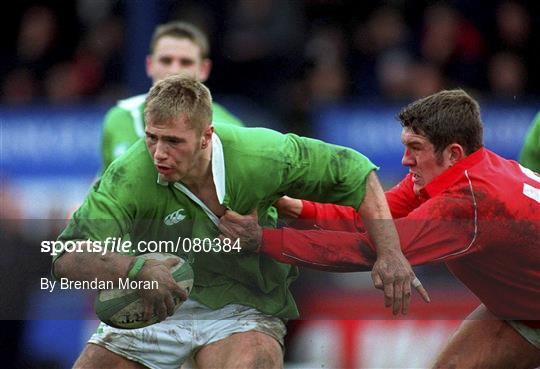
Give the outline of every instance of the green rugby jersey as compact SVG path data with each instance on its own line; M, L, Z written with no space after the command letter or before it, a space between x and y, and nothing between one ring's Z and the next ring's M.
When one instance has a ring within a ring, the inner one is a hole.
M111 163L111 162L124 153L137 140L145 136L144 127L144 117L143 113L146 94L143 94L119 101L117 105L108 111L103 125L101 151L102 157L102 173ZM237 126L245 126L242 122L217 103L213 103L213 123L224 124L231 124Z
M519 162L524 166L536 172L540 172L540 113L538 113L532 123L525 140L521 153Z
M366 157L350 149L290 134L285 135L265 128L244 128L216 124L212 142L212 170L218 199L224 206L245 215L257 207L260 225L276 226L274 213L269 210L274 201L283 195L323 202L337 203L358 208L365 194L365 184L368 174L376 168ZM179 237L195 239L214 238L219 234L216 224L219 219L181 183L168 183L160 180L144 141L140 140L120 158L113 162L96 184L59 238L62 241L81 239L100 240L129 234L134 244L142 240L169 240L176 242ZM186 254L179 250L178 255L188 259L192 264L195 276L192 298L214 309L233 303L254 307L264 313L284 318L294 318L299 315L288 286L299 274L296 268L275 261L262 254L230 252L199 252Z

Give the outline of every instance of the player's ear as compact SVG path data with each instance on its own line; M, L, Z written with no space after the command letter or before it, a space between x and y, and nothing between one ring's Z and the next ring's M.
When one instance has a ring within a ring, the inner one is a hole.
M201 147L202 149L206 149L208 146L211 140L212 136L214 132L214 128L212 125L208 125L205 129L203 129L201 140Z
M448 151L450 164L453 165L461 160L466 156L465 152L463 148L460 144L455 143L451 143L447 148Z
M212 66L212 63L210 59L206 58L202 60L199 72L199 80L204 83L208 78L210 74Z

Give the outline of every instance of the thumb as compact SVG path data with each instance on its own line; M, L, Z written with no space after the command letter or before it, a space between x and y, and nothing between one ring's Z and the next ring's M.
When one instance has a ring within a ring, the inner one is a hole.
M381 276L377 273L372 273L372 275L371 275L374 286L377 289L384 289L384 285Z
M180 260L175 258L169 258L164 261L165 267L166 265L169 269L178 264Z
M258 219L258 213L257 208L255 208L249 213L251 214L248 214L251 218L256 219Z

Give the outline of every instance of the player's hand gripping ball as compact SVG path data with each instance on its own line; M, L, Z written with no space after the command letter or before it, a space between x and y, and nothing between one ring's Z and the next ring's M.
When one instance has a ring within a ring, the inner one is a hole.
M115 328L130 329L142 328L159 322L156 314L149 320L143 320L144 310L143 302L138 293L138 289L122 288L115 288L117 289L101 290L97 295L94 306L98 318L103 322ZM171 258L179 259L179 262L170 269L172 276L179 286L185 291L188 296L192 289L193 285L193 271L190 265L181 258L175 255L163 253L148 253L141 256L147 259L158 260L165 260ZM175 311L182 305L183 301L175 297Z

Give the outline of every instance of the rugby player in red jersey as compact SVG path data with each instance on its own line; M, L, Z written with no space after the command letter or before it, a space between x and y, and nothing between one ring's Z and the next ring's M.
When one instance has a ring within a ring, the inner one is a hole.
M478 103L462 90L441 91L404 107L398 116L403 127L401 139L405 147L402 164L410 168L409 174L386 194L400 238L402 250L412 265L442 262L483 302L461 325L434 361L433 368L534 368L540 365L540 253L540 176L514 161L504 159L483 147L482 128ZM262 252L284 263L315 267L324 270L351 271L368 270L375 259L375 251L356 212L348 207L284 198L277 203L281 213L307 221L317 229L303 230L288 228L262 229L255 224L252 216L244 216L231 212L222 217L221 230L225 236L241 238L244 249Z

